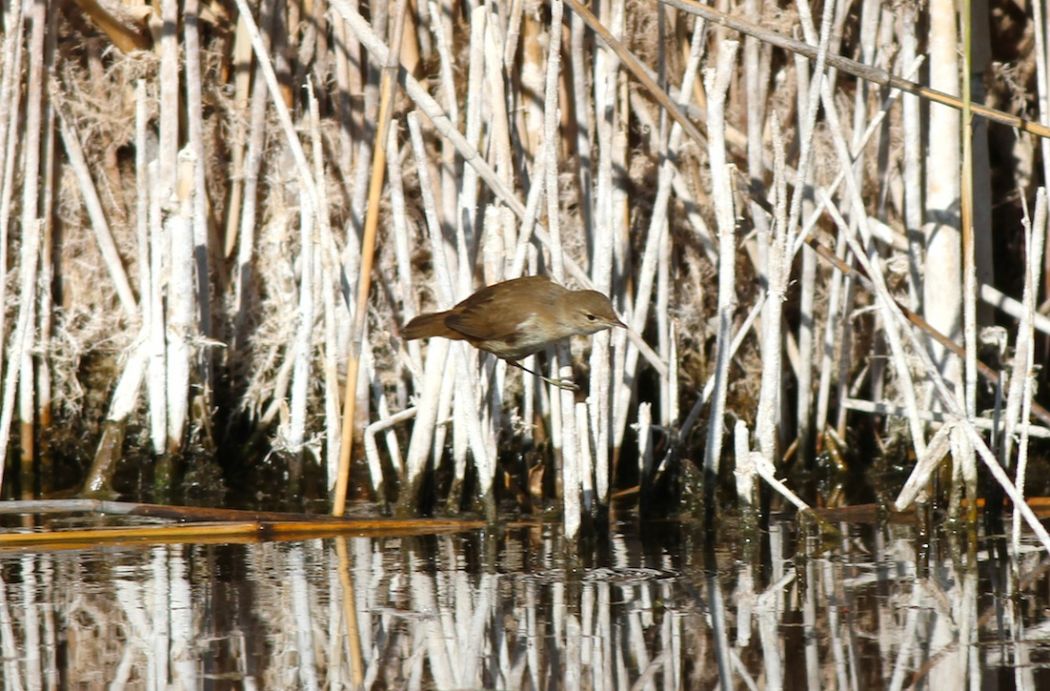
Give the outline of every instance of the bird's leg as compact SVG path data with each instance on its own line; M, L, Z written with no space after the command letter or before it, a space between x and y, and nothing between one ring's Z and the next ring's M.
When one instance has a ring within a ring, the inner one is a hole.
M579 387L574 382L562 379L551 379L525 367L518 362L511 360L506 360L509 364L537 377L552 385L565 390L578 391Z

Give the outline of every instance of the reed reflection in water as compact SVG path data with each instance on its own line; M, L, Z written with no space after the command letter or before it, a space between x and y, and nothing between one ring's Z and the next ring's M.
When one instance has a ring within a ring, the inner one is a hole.
M775 523L759 542L740 540L705 549L699 533L687 525L667 522L640 532L633 526L594 541L588 553L570 556L556 526L420 538L360 538L246 545L175 545L66 552L0 554L0 640L5 688L253 689L334 688L666 689L885 688L1047 688L1049 578L1035 546L1012 555L1002 537L982 537L968 553L965 537L935 535L923 543L910 526L843 526L847 538L829 547L811 536L800 540L793 522Z

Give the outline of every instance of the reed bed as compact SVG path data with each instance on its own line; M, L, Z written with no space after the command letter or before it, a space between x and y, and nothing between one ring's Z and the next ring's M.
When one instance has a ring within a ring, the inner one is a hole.
M952 510L976 506L979 462L1049 550L1050 538L1023 500L1030 439L1046 436L1049 417L1035 393L1049 320L1040 298L1046 226L1047 109L1045 19L1038 4L1028 21L1035 40L1018 48L983 33L958 35L954 3L895 9L875 2L779 5L746 0L729 12L690 1L499 3L325 1L205 4L167 0L154 7L104 2L71 13L44 2L4 3L0 85L0 402L0 490L24 496L76 483L87 495L129 490L112 479L123 457L145 463L157 497L180 496L193 469L221 451L228 479L243 465L272 464L288 474L288 497L297 497L320 472L337 516L350 498L366 496L402 514L473 509L492 519L509 502L526 511L555 505L569 537L603 516L615 491L638 485L643 513L691 492L713 513L734 468L742 506L755 506L756 474L797 507L808 507L785 474L831 456L864 465L863 448L922 461L911 484L921 490L946 457ZM462 343L402 341L399 326L421 312L450 307L481 286L534 272L608 294L628 327L575 341L524 363L578 384L578 392L554 388ZM1010 53L1011 68L988 60Z

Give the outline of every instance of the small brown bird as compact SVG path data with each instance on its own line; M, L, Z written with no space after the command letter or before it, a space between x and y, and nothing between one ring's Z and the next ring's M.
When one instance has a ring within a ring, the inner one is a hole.
M418 315L404 327L403 334L407 340L429 337L442 337L455 340L466 340L478 349L492 353L519 368L525 369L516 361L544 349L548 345L574 335L589 335L614 326L624 327L606 296L594 290L571 291L543 276L529 276L498 283L481 289L447 311ZM576 388L560 381L541 378L558 386Z

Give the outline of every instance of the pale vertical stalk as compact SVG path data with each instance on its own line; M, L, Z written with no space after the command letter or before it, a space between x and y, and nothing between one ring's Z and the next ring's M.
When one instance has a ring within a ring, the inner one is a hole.
M232 353L235 357L238 351L244 347L247 336L245 329L248 317L253 307L253 259L255 251L255 231L261 172L265 146L266 128L267 95L262 76L262 68L257 66L252 87L249 136L243 171L244 202L240 220L236 266L233 278L234 288L234 331L232 341Z
M488 4L493 14L486 22L484 62L485 70L485 95L489 115L487 125L489 144L495 168L500 179L508 188L512 187L515 173L515 164L510 135L511 126L508 111L507 85L503 69L502 52L504 41L503 28L498 20L496 5ZM514 255L510 250L517 245L517 225L512 210L500 204L495 211L499 221L486 220L486 229L503 235L503 267L498 273L499 281L508 278ZM487 213L493 212L491 206Z
M620 62L613 50L603 43L597 43L593 59L593 85L594 131L596 138L596 167L591 174L595 177L593 229L590 274L597 290L611 297L615 303L619 301L613 291L614 220L612 216L613 188L613 138L617 120L615 89ZM599 503L607 506L612 468L611 446L617 443L612 435L612 424L619 407L616 402L621 388L625 386L610 365L612 335L604 332L594 336L591 357L591 390L597 404L592 407L596 444L596 485ZM601 17L606 21L615 15L624 13L622 0L600 4ZM572 12L573 34L583 41L583 22L576 12Z
M924 316L929 323L951 339L958 341L961 336L961 253L959 219L960 189L960 115L957 110L931 103L929 117L929 131L938 134L929 138L927 153L926 221L924 228L926 247L924 274ZM929 12L930 87L958 96L960 81L958 58L957 11L953 0L931 0ZM957 387L957 396L962 394L958 359L938 344L930 343L931 352L943 375Z
M1035 39L1035 51L1037 98L1039 117L1039 122L1045 125L1050 121L1050 79L1047 54L1050 49L1046 40L1046 10L1042 0L1035 0L1032 4L1032 15L1036 20L1032 22ZM1050 172L1050 139L1042 136L1040 143L1045 180Z
M736 304L735 283L735 214L732 192L727 166L725 143L725 99L738 43L734 41L724 41L721 46L716 70L705 69L705 85L708 98L708 143L713 202L718 229L719 247L717 334L714 395L710 409L709 426L704 455L705 492L709 500L713 499L716 479L719 471L730 360L730 348L733 313Z
M576 119L575 159L577 170L579 205L584 233L593 255L597 232L594 222L593 193L592 124L590 103L587 94L587 79L585 39L585 25L583 19L575 12L570 15L570 55L573 90L572 94ZM608 353L604 358L607 364ZM598 276L592 276L596 281Z
M1026 234L1027 255L1023 301L1025 308L1024 315L1018 327L1017 345L1015 350L1014 365L1010 378L1011 399L1021 398L1021 418L1022 424L1018 453L1018 461L1015 476L1015 484L1020 495L1024 495L1028 456L1028 445L1030 414L1033 393L1035 341L1032 326L1041 279L1047 220L1047 200L1045 188L1039 188L1037 195L1036 206L1033 220ZM1020 543L1021 520L1017 506L1013 513L1012 540L1015 554L1019 553ZM1004 448L1008 448L1013 431L1009 427ZM1021 388L1021 392L1016 392L1016 388ZM1003 463L1008 468L1010 463Z
M138 318L138 307L95 187L92 180L89 167L76 133L59 110L57 113L60 130L68 161L77 179L79 191L83 200L99 250L125 315L132 320Z
M603 263L601 272L595 257L612 257L611 235L595 219L602 218L603 212L594 210L594 163L593 158L591 105L587 95L588 79L585 56L585 25L583 19L575 12L570 15L570 38L576 137L575 143L579 201L584 234L590 250L591 276L598 290L611 296L611 263ZM610 427L612 407L611 390L615 390L610 369L610 353L611 335L606 331L593 336L590 358L590 386L591 396L589 402L591 433L594 440L595 500L604 507L608 502L610 467Z
M564 7L561 0L552 0L546 71L543 123L543 135L545 162L544 168L549 232L551 239L551 259L554 278L560 283L566 281L560 231L560 198L558 186L558 148L560 141L558 134L558 105L561 56L561 30ZM574 538L581 526L581 480L579 462L579 448L576 440L575 397L572 390L560 389L562 469L563 529L568 538ZM572 380L571 352L565 344L558 344L557 360L560 364L558 378ZM550 394L556 395L553 387Z
M760 48L759 39L748 35L744 40L743 66L747 113L746 125L747 143L747 170L750 186L762 190L765 182L765 171L763 131L765 120L765 84L760 82L759 56ZM769 289L768 258L770 235L769 219L765 210L761 208L756 195L750 195L750 217L754 225L757 250L757 280L764 288ZM745 0L743 9L747 16L760 17L759 0ZM772 345L769 338L759 338L760 352L764 363L770 355L768 348ZM763 330L768 320L769 301L767 301L762 314ZM808 133L800 128L798 141L805 142L808 138ZM800 87L805 83L800 81Z
M408 223L407 223L401 164L399 154L396 130L392 130L387 141L387 173L390 196L393 240L398 280L400 287L398 293L401 299L402 315L405 324L419 313L412 273ZM414 340L406 343L410 360L417 373L422 371L422 357L420 341ZM318 156L324 152L318 151Z
M23 132L18 116L22 90L15 85L20 78L23 52L22 47L25 23L22 19L22 2L14 2L10 4L9 28L5 33L3 45L3 71L0 92L0 135L3 139L0 154L2 177L0 181L0 305L6 305L9 229L12 217L11 208L14 189L14 173L20 136ZM0 355L6 342L6 309L0 309ZM4 358L0 356L0 375L4 372Z
M806 246L802 250L802 263L800 279L798 348L800 354L797 398L796 405L796 419L798 431L798 446L800 457L804 459L810 458L813 435L813 409L814 393L813 389L814 361L816 356L815 347L817 255L810 247ZM813 206L808 202L804 202L804 211Z
M455 359L448 359L447 362L441 359L444 369L439 382L440 390L438 394L436 420L442 422L431 431L432 447L432 453L436 463L441 459L445 449L445 441L449 425L443 422L450 420L450 414L455 387L455 379L457 375ZM445 355L440 355L440 351L434 351L430 349L428 353L433 352L438 359L447 357L447 350ZM420 387L425 392L428 385L425 378ZM428 373L430 365L428 357L426 368ZM451 343L447 343L447 349L451 347ZM462 471L458 470L462 476Z
M150 266L149 315L149 348L148 387L150 403L150 430L154 454L159 456L165 453L167 427L166 376L166 362L163 303L163 295L165 251L165 236L161 211L161 195L158 183L158 162L154 160L148 164L149 190Z
M483 91L483 83L485 71L484 60L484 41L488 8L481 4L471 12L469 66L467 90L467 101L465 131L465 137L472 146L479 147L482 122L482 103L485 98ZM478 194L477 174L474 168L467 165L463 166L461 191L458 197L456 224L469 244L469 256L472 258L476 256L480 240L476 215Z
M237 116L234 120L232 137L229 143L229 151L231 175L229 177L229 194L225 210L223 249L223 256L227 258L231 256L238 237L238 230L242 211L241 206L244 198L246 115L248 111L252 78L252 51L249 34L244 19L239 17L236 21L231 59L234 71L234 84L233 109Z
M329 219L328 192L324 166L325 161L318 103L311 86L308 92L313 171L320 205L315 216L320 238L315 259L315 266L319 264L321 277L319 291L322 297L324 321L324 397L326 452L325 459L326 474L329 490L333 489L338 467L340 436L340 408L337 364L338 356L338 345L335 291L339 289L339 271L337 251Z
M33 457L34 380L31 353L35 346L35 304L24 304L36 302L37 260L27 256L28 249L39 253L41 228L39 220L40 155L45 94L44 43L47 24L47 3L37 0L29 8L30 32L28 50L29 55L23 147L22 205L20 227L23 235L20 261L23 272L28 271L30 276L22 276L23 291L19 298L28 311L24 347L20 355L7 359L13 369L21 367L19 407L23 471L31 470ZM27 280L33 281L33 288L28 291L24 290ZM30 242L27 235L35 236Z
M496 458L488 454L488 447L481 426L481 420L475 384L477 376L464 376L469 372L476 372L476 367L471 367L470 358L466 343L458 343L459 366L464 374L455 378L456 388L456 405L461 407L466 428L466 435L478 475L480 495L485 505L486 515L489 520L495 520L495 501L491 494L496 470Z
M920 108L920 100L916 95L902 94L902 100L903 170L904 217L908 246L909 307L921 313L923 291L923 233L922 154L923 150ZM915 7L903 6L899 9L900 62L902 70L915 63L917 49ZM1036 22L1036 35L1040 33L1040 23Z
M415 507L421 486L422 474L431 452L431 444L434 439L434 427L438 418L440 395L447 375L446 364L450 342L446 339L433 339L428 348L420 399L417 405L417 416L414 424L406 457L406 475L403 479L399 507L403 513ZM416 162L421 197L432 251L438 309L452 307L454 293L443 240L434 200L432 184L427 166L427 155L417 112L412 112L406 117Z
M36 264L39 253L40 235L36 222L31 228L23 227L20 270L21 274L20 289L21 300L15 328L5 360L11 364L5 373L3 393L3 404L0 410L0 490L3 483L3 469L6 465L6 458L20 370L19 364L29 351L35 299L36 273Z
M315 244L315 210L308 195L300 191L300 243L299 266L300 279L299 287L298 323L291 349L294 362L291 388L289 425L286 436L291 452L300 457L291 463L293 482L297 481L301 467L302 446L305 439L307 404L311 373L315 303L314 268Z
M755 426L759 449L768 464L774 464L776 460L776 436L781 386L782 303L786 296L787 284L791 266L790 259L791 243L788 238L785 160L779 120L774 113L772 120L772 143L774 162L775 215L773 237L768 239L766 272L768 296L764 310L762 328L763 351L759 398ZM796 191L796 195L801 196L801 185Z
M848 319L839 318L839 310L845 296L850 293L850 278L843 276L835 270L829 278L826 319L824 325L821 358L820 373L818 381L814 427L821 434L827 423L831 385L834 366L834 355L836 348L842 341L836 338L836 333L843 332L848 326ZM836 247L836 257L841 260L845 260L847 249L844 231L839 230L837 234ZM843 357L847 357L848 353L842 352Z
M435 35L439 56L439 73L442 99L449 119L458 129L459 119L459 111L454 76L455 62L452 51L452 17L454 13L449 0L441 0L440 6L436 0L427 0L431 23L431 29ZM456 180L456 160L454 148L446 139L441 142L439 211L443 228L455 228L458 224L452 216L457 207L457 195L459 187Z
M544 91L545 85L543 60L544 54L543 47L544 41L543 24L533 12L525 10L522 25L522 50L519 75L521 96L519 101L520 115L518 122L523 125L519 135L526 164L535 161L543 155L544 137L544 114L537 95ZM548 52L557 32L560 38L560 24L556 32L553 22L546 37Z
M812 414L813 398L812 384L814 351L814 333L815 317L813 308L816 289L816 254L808 247L803 245L799 309L800 313L798 343L800 358L798 380L796 420L798 429L798 452L801 459L806 460L811 450L814 426L818 429L823 429L830 379L831 352L833 348L834 328L841 328L831 314L838 305L830 296L837 297L842 277L836 272L831 273L828 306L828 334L823 354L820 382L823 384L825 412L814 419ZM810 63L799 56L795 56L794 64L798 84L796 97L800 114L807 111L810 92ZM799 140L811 139L811 123L807 118L798 117ZM802 200L801 212L807 219L814 218L811 195L806 194ZM799 235L799 242L803 241L808 230L804 229ZM818 384L818 406L820 389Z
M196 283L197 329L201 336L207 338L211 336L211 301L209 281L210 271L207 206L207 200L204 192L207 188L201 75L199 25L199 0L186 0L183 8L186 100L188 146L194 155L192 176L195 193L192 199L193 248ZM202 378L206 397L211 389L211 358L210 349L205 348L202 353L203 359ZM205 402L205 408L210 410L210 405Z
M195 317L192 212L194 195L198 193L192 184L193 154L180 155L177 176L177 206L171 209L166 222L168 269L166 331L167 441L169 451L177 452L181 449L188 413L188 404L192 350L190 343L195 334Z
M54 243L53 239L55 214L56 176L56 148L55 106L49 101L46 107L43 152L44 157L43 176L44 185L41 197L42 235L40 249L38 286L39 300L37 320L39 329L36 379L37 409L37 422L40 432L41 442L39 470L40 484L45 494L51 491L53 480L52 456L47 448L52 422L52 383L51 368L53 305L52 289L54 278ZM55 48L58 15L51 12L48 30L47 48L47 62L50 70Z
M544 178L545 158L541 157L534 166L522 216L521 226L518 235L513 258L507 273L507 278L515 278L521 275L529 256L534 230L537 225L537 218L545 189Z
M590 513L595 505L594 469L592 453L592 442L591 435L588 425L588 403L578 402L576 408L577 437L579 444L579 463L584 512Z
M467 465L467 454L469 446L468 425L472 424L467 414L467 406L475 401L466 401L467 397L473 397L473 392L466 393L460 381L464 378L474 376L477 370L477 356L472 357L465 343L451 343L450 348L450 368L452 372L452 389L454 396L450 399L452 414L452 458L454 470L453 482L448 495L450 509L454 512L458 510L461 500ZM435 464L444 450L435 448ZM464 297L461 292L456 298Z
M652 403L646 401L638 403L637 422L636 421L638 445L639 502L640 510L646 514L651 501L651 486L654 461L654 455L652 435L651 412Z
M973 119L970 107L971 97L972 36L971 23L973 14L971 0L963 0L961 10L962 14L963 52L962 95L964 103L961 126L962 150L960 198L960 217L962 268L962 303L964 350L963 387L959 390L963 397L965 413L972 419L977 415L977 296L978 292L974 217L974 136ZM961 471L969 503L967 520L974 523L977 518L977 468L973 451L961 433L957 433L960 438L961 455L954 457L956 466ZM991 227L990 214L984 214L983 231ZM986 197L983 201L986 209L989 201Z
M179 127L179 49L176 30L179 21L177 0L161 0L160 11L163 29L157 43L160 61L158 72L159 104L159 117L158 172L157 183L165 205L175 190Z

